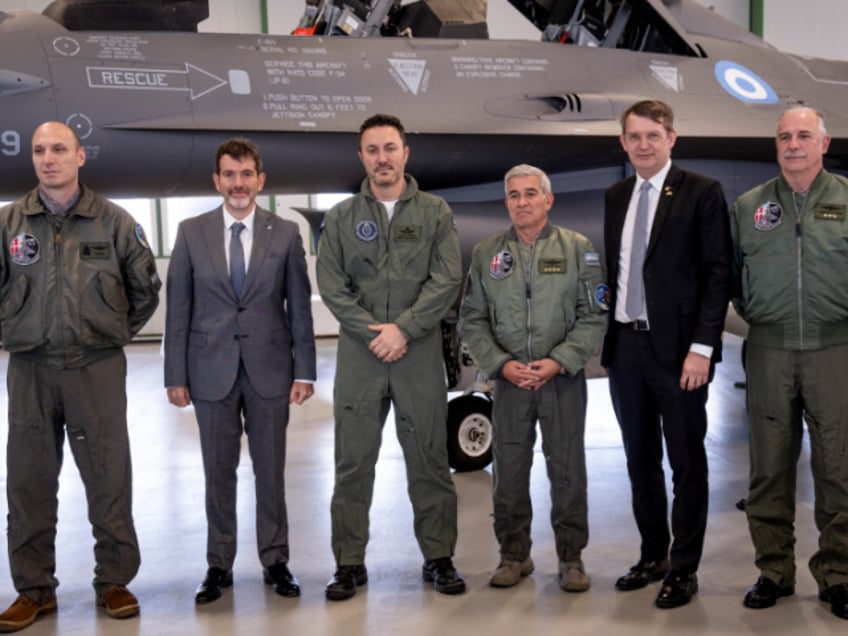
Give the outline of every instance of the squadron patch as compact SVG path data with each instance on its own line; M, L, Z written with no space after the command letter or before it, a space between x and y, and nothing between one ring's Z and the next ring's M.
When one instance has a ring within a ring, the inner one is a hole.
M594 294L595 302L598 308L604 311L608 311L610 303L610 294L609 287L605 284L600 284L595 287Z
M135 235L139 243L142 247L146 249L150 249L144 230L141 224L137 224L135 228Z
M38 261L40 257L40 246L37 238L29 234L23 233L14 237L9 244L9 251L13 261L19 265L30 265Z
M490 263L490 273L493 278L497 280L502 280L509 276L514 270L514 257L507 251L501 251L493 257Z
M375 240L378 234L378 230L377 225L374 221L369 219L360 221L356 226L355 233L360 240L368 242Z
M765 231L769 231L775 228L781 224L783 215L783 211L780 205L774 202L766 202L757 209L754 215L754 225L757 230Z

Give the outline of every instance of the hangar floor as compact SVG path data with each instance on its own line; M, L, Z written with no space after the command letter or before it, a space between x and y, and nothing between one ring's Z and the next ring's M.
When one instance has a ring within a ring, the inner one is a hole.
M340 603L325 602L322 590L335 565L329 547L329 504L333 474L332 390L336 341L319 342L319 380L314 398L295 410L290 424L287 480L292 557L290 565L302 584L300 599L279 598L263 582L255 550L251 467L245 450L240 468L240 548L234 570L235 586L216 603L196 608L192 596L205 571L205 532L201 461L193 412L169 406L161 385L161 361L157 345L133 345L128 349L130 421L134 469L135 518L142 549L142 568L131 588L142 604L141 617L117 622L96 609L90 581L93 566L92 541L81 484L69 453L61 481L57 569L59 612L39 619L26 634L176 635L213 634L389 635L486 634L490 636L566 633L572 636L607 634L767 634L844 633L845 624L816 599L816 586L804 564L816 547L807 449L799 467L798 543L799 573L797 593L767 610L747 610L740 603L745 590L757 578L744 515L734 505L747 492L747 445L743 392L733 386L742 377L738 338L728 336L726 356L711 390L708 447L711 471L711 507L704 557L699 574L700 591L691 604L674 610L657 610L652 604L658 585L630 593L615 592L613 583L638 557L622 449L604 378L591 380L586 442L589 471L590 543L583 558L594 581L590 592L566 595L556 584L556 562L548 520L548 487L541 455L533 467L532 488L537 513L534 528L536 572L513 589L488 588L487 579L498 558L491 527L491 475L488 470L454 475L459 497L460 532L455 561L468 582L467 594L450 598L436 593L420 579L421 560L412 533L402 456L389 424L378 467L368 565L371 581L351 600ZM0 602L5 608L15 596L4 557L0 561ZM5 452L0 460L0 480L5 484ZM6 440L5 418L0 423L0 438ZM6 501L2 497L0 512L4 518ZM6 408L3 390L0 411Z

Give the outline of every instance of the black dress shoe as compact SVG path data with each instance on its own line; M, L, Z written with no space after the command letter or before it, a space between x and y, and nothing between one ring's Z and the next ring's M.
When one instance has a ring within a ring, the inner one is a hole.
M840 618L848 620L848 584L843 583L834 585L820 591L819 596L820 600L831 604L831 610L833 614Z
M669 569L669 564L667 560L657 561L650 561L640 560L636 565L632 566L628 572L616 580L615 587L622 591L629 591L643 588L651 582L662 579L667 573Z
M329 600L339 601L348 599L355 595L357 586L365 585L368 581L368 576L366 567L363 563L359 565L344 565L338 566L334 574L328 583L325 589L325 597Z
M210 567L207 571L206 576L196 591L195 600L196 604L204 604L212 602L221 597L222 593L222 589L232 586L233 582L232 571L226 571L217 567Z
M775 605L778 598L788 596L794 594L794 585L781 586L770 579L761 575L753 586L750 587L746 593L743 602L744 606L753 609L761 609L771 607Z
M676 608L689 603L691 599L698 591L698 585L696 573L682 573L671 570L666 576L654 604L659 608L666 609Z
M300 588L298 580L289 570L285 563L278 562L268 567L263 570L263 576L265 584L274 586L274 591L279 595L286 597L296 597L300 596Z
M464 580L454 567L450 556L441 558L425 561L422 568L422 572L423 580L427 582L433 582L435 590L441 593L451 595L465 593L466 585Z

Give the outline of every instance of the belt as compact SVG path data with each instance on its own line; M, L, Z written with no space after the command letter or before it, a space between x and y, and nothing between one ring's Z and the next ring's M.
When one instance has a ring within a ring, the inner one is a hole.
M634 320L636 321L624 322L616 321L616 326L622 329L632 331L648 331L649 327L648 322L644 320Z

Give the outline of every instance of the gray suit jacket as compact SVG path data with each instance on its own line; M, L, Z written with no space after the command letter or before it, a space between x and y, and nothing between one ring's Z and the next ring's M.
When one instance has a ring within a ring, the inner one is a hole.
M181 222L168 269L165 341L165 387L188 386L192 398L221 401L233 387L241 359L253 389L261 396L268 399L288 395L293 379L314 380L316 376L315 348L311 310L311 294L302 242L296 223L282 219L257 206L255 211L254 237L241 300L236 299L229 276L225 253L224 222L221 208Z

